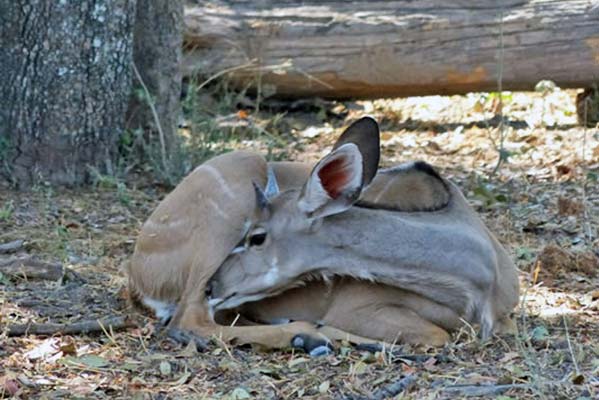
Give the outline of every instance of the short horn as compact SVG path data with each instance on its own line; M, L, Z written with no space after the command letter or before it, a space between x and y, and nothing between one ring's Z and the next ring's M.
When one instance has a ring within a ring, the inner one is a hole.
M267 199L271 199L279 194L280 190L277 181L274 171L270 165L267 168L267 182L266 186L265 191L264 193Z
M261 188L253 181L252 182L254 188L256 199L256 204L260 209L264 209L268 207L269 203L269 201L267 197Z

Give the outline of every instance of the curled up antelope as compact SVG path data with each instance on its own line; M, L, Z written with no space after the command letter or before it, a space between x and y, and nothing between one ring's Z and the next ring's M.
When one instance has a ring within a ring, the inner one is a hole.
M376 122L366 116L348 127L330 152L314 166L288 162L267 164L259 155L239 151L214 158L196 169L162 202L143 227L127 270L131 300L168 322L172 332L182 331L201 336L216 335L227 342L256 344L276 348L299 343L309 351L322 346L322 337L331 340L347 339L353 342L403 342L441 345L449 340L449 333L467 323L479 325L482 339L510 327L509 315L519 299L517 272L507 253L469 205L459 189L423 161L379 170L379 130Z

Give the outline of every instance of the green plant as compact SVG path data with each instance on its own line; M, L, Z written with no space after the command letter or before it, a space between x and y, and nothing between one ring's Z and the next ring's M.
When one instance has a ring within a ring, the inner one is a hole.
M92 179L93 184L97 187L106 189L117 188L118 180L115 176L103 174L96 168L90 166L89 169Z
M14 203L12 200L8 200L10 201L5 202L2 208L0 208L0 221L7 221L12 217L14 209Z
M10 285L11 283L7 276L3 274L0 271L0 285L5 285L3 286Z
M258 91L258 97L254 100L250 99L247 94L249 85L241 90L232 89L228 80L223 78L214 81L209 87L195 80L188 81L187 94L183 100L182 105L186 127L180 130L184 139L183 143L185 152L192 165L196 165L213 156L245 146L247 142L253 144L257 143L266 149L266 158L278 160L286 158L288 141L279 134L280 128L284 123L283 119L284 113L264 118L265 114L258 112L258 105L262 91ZM252 113L247 111L254 109Z
M121 204L125 206L129 206L131 202L131 197L128 189L125 183L117 177L111 175L101 174L96 168L90 167L90 171L92 175L94 185L100 188L107 189L116 189L117 198Z
M125 206L129 206L131 202L131 197L128 190L126 186L123 182L117 182L117 187L116 185L117 193L117 197L121 203Z
M68 245L71 238L70 231L69 233L68 228L62 225L57 225L54 230L55 240L51 241L50 251L60 258L64 260L68 259Z

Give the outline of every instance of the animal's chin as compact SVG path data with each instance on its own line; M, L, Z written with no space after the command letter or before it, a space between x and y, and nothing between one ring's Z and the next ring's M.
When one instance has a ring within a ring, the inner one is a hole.
M280 294L291 287L296 285L287 285L281 288L270 288L270 290L245 294L235 293L227 297L211 299L208 300L208 305L217 311L235 308L246 303L258 301L266 298L275 296Z
M215 311L230 309L235 308L243 304L250 302L261 300L267 297L269 297L269 293L257 293L259 294L237 295L231 296L225 299L213 299L208 301L208 304L213 307L214 307Z

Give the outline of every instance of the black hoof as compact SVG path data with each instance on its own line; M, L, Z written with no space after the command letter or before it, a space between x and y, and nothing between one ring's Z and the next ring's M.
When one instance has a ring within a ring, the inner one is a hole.
M383 346L381 344L377 343L360 343L355 345L355 349L359 351L366 351L372 353L380 352L383 350Z
M183 330L176 328L171 328L167 330L167 336L176 342L181 344L186 347L190 342L194 343L197 351L202 352L208 348L208 344L206 340L200 336L188 331Z
M290 345L294 348L301 349L312 357L316 357L331 354L333 353L333 348L330 342L324 339L319 338L317 339L305 334L297 334L292 340Z

